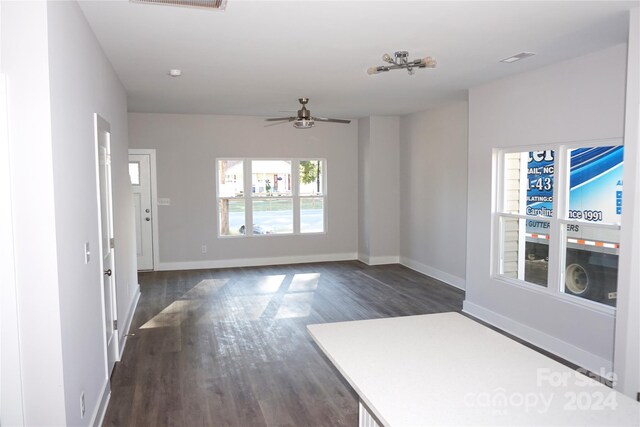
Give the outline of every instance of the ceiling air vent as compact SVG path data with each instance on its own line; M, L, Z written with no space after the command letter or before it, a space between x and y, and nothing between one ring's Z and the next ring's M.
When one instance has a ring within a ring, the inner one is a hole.
M227 0L130 0L131 2L136 3L154 4L174 6L190 7L208 9L219 10L224 11L226 7Z

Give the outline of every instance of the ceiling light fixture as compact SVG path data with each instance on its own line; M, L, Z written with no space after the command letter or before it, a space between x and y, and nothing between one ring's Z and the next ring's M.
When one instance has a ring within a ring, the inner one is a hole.
M519 61L519 60L527 58L535 55L535 53L531 52L522 52L504 59L500 60L500 62L507 63L511 63Z
M384 53L382 60L392 65L387 65L370 67L366 72L371 75L396 69L407 69L409 75L415 74L415 68L435 68L437 64L436 60L431 57L427 57L415 60L409 61L407 56L409 55L407 51L398 51L394 53L395 58L393 58L388 54Z
M207 9L224 11L226 8L227 0L130 0L130 2L137 3L158 4L163 5L176 6L191 7Z

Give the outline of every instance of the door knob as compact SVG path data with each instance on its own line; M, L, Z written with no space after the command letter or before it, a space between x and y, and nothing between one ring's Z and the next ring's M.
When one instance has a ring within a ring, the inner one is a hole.
M112 276L112 270L110 269L107 270L106 271L105 269L104 274L108 276Z
M150 221L152 219L149 217L145 217L146 222L147 221Z

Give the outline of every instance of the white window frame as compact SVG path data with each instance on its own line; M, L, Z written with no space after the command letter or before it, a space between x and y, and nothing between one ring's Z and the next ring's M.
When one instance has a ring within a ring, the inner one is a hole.
M566 225L575 224L620 230L620 224L591 224L568 218L570 164L568 160L569 151L576 148L624 145L622 138L604 139L548 144L495 148L493 152L493 170L492 225L491 278L530 291L598 312L615 315L616 308L564 292L564 268L566 257ZM505 154L553 150L554 156L553 208L551 217L535 217L524 214L507 213L505 208ZM502 249L500 218L532 219L549 222L549 257L547 287L506 276L500 273Z
M270 157L266 158L262 157L220 157L215 159L216 199L216 221L217 237L223 239L233 239L250 237L255 238L265 238L289 236L304 236L325 235L328 231L327 162L326 158L318 157L302 157L296 158ZM252 185L252 161L291 161L291 196L274 196L273 199L292 199L293 213L293 233L285 233L253 234L253 200L259 200L264 197L253 196ZM230 160L243 161L243 184L244 196L235 198L236 200L244 199L245 205L245 234L231 235L221 235L220 230L220 199L229 197L219 197L219 162ZM321 177L322 195L299 195L300 171L300 161L318 160L322 163ZM323 231L315 232L301 232L300 216L301 210L301 200L307 198L323 198Z

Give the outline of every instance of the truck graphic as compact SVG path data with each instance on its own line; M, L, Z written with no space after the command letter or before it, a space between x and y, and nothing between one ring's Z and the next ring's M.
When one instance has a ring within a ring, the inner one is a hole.
M570 150L570 168L567 218L577 222L566 225L566 255L564 275L564 292L611 305L615 305L619 246L619 229L614 225L619 225L622 211L622 196L623 146L581 148ZM554 158L554 150L530 152L527 164L526 215L540 217L540 220L526 219L526 262L548 261L549 245L549 223L543 219L553 216Z

